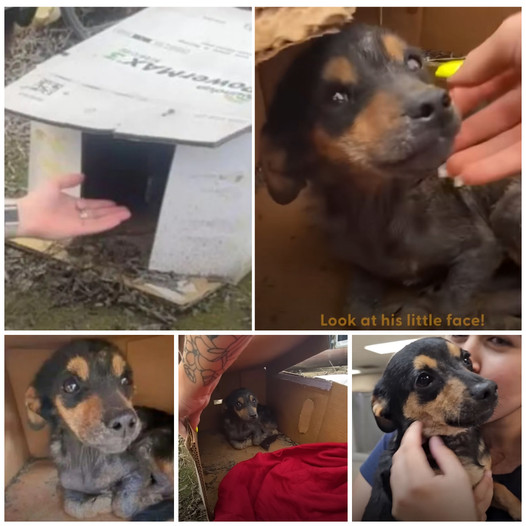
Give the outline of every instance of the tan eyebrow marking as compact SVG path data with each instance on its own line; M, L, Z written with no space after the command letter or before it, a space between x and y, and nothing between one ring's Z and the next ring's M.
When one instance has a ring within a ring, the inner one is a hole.
M88 380L89 374L89 366L86 360L79 356L75 356L67 363L66 369L80 378L84 381Z
M112 358L112 368L115 375L115 376L120 377L123 373L125 369L126 363L122 356L118 354L114 354Z
M401 39L395 35L391 34L386 34L382 36L382 40L386 51L389 56L395 60L400 61L404 61L404 54L406 47L405 43Z
M414 358L413 362L414 368L418 370L427 367L433 368L437 368L437 360L426 355L419 355Z
M350 84L356 83L358 79L356 70L355 69L348 59L342 56L331 58L323 70L322 76L325 81L337 81L345 84L352 83Z

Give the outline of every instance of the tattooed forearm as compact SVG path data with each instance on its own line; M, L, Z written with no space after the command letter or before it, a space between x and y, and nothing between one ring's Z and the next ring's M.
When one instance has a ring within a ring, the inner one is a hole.
M202 335L198 336L186 336L182 359L183 366L185 374L193 384L207 386L212 384L220 378L223 373L246 347L252 336L233 336L227 335L211 336Z

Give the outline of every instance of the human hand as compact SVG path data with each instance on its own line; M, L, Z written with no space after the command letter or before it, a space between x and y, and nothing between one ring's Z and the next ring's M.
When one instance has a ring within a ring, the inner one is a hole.
M114 228L132 215L126 207L116 205L113 201L105 200L76 198L64 193L63 189L74 187L82 183L84 176L80 174L68 174L43 182L40 186L17 201L19 217L19 224L17 236L36 237L44 239L59 239L97 233Z
M489 104L463 121L460 131L456 138L453 148L453 154L445 164L448 175L460 178L465 184L482 184L519 173L521 169L521 14L517 13L506 19L496 31L484 42L468 54L463 65L453 77L449 78L450 96L463 117L484 102Z
M393 498L392 515L398 520L460 521L477 520L477 512L474 496L468 476L455 454L447 448L439 437L431 437L429 443L430 450L442 473L436 474L429 464L422 446L422 422L414 422L407 430L402 440L400 447L393 457L390 482Z
M491 504L493 496L493 480L491 471L486 470L482 478L473 491L478 518L479 521L486 521L487 518L486 513Z
M210 395L205 395L198 397L184 394L184 387L182 390L180 383L179 390L179 434L185 438L187 434L185 423L187 418L192 429L196 430L200 421L200 417L202 412L208 404L210 400Z

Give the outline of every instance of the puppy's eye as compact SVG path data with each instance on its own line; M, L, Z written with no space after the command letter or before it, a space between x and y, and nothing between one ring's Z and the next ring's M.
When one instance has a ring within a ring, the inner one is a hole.
M66 393L71 394L77 392L80 388L79 384L75 378L71 377L64 381L62 388Z
M422 387L426 387L432 383L433 379L428 373L423 372L419 374L419 375L416 382L417 386Z
M235 404L237 409L241 409L242 408L242 404L240 402L236 402L236 404Z
M337 91L335 92L334 92L331 98L331 102L335 104L336 105L340 105L346 103L349 99L349 94L344 91Z
M122 386L128 386L132 384L131 379L128 375L124 375L126 376L121 377L120 382Z
M410 71L417 71L421 69L422 69L423 63L422 65L422 60L419 56L415 55L408 55L406 59L406 64L407 66Z
M252 406L256 407L257 405L257 400L253 400L252 402Z
M473 370L473 366L472 362L470 358L470 355L467 351L462 357L462 361L465 366L470 370Z

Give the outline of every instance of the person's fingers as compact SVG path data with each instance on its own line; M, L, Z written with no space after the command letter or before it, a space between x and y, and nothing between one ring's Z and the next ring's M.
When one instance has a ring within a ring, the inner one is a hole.
M466 166L473 163L493 155L504 149L509 147L516 143L520 143L521 139L521 125L519 124L514 127L494 137L489 140L476 145L453 154L448 160L446 164L446 168L449 175L454 177L459 175Z
M84 174L78 173L74 173L70 174L66 174L62 175L49 180L60 189L65 189L77 186L83 182L84 178Z
M521 169L521 143L517 142L491 156L472 163L462 168L460 172L456 176L461 178L464 183L468 185L479 185L505 178L519 173Z
M508 92L488 106L466 119L462 124L461 129L454 142L453 151L458 151L483 141L515 126L516 124L521 122L521 91L520 86Z
M438 466L444 475L451 474L457 476L467 475L458 458L452 450L445 446L441 438L437 436L430 437L429 444L430 450Z
M489 507L490 506L493 494L493 483L491 471L485 471L481 480L474 488L473 492L479 520L485 520L486 516L486 512Z
M409 426L402 439L400 447L394 457L398 454L399 465L401 460L408 471L408 475L412 476L417 480L424 480L424 477L433 476L433 471L429 465L426 455L422 447L422 422L416 421ZM393 464L395 459L393 456Z
M455 106L463 117L482 103L491 101L520 84L520 72L509 69L496 77L478 86L465 86L453 87L449 92Z
M128 219L131 215L130 211L126 207L122 206L117 206L113 205L99 208L86 208L82 209L83 216L82 219L89 220L97 219L106 217L111 216L115 216L122 217L124 221L124 219Z
M79 210L89 210L114 206L116 205L116 202L111 200L97 199L88 199L80 198L75 201L75 207Z
M118 210L113 213L109 213L101 217L82 220L79 227L80 231L79 233L72 233L72 235L87 234L92 234L101 232L112 229L130 217L129 211Z
M484 82L511 67L519 69L521 62L521 20L520 13L507 18L494 33L483 43L468 54L464 63L458 71L448 81L450 86L465 85L476 85Z

